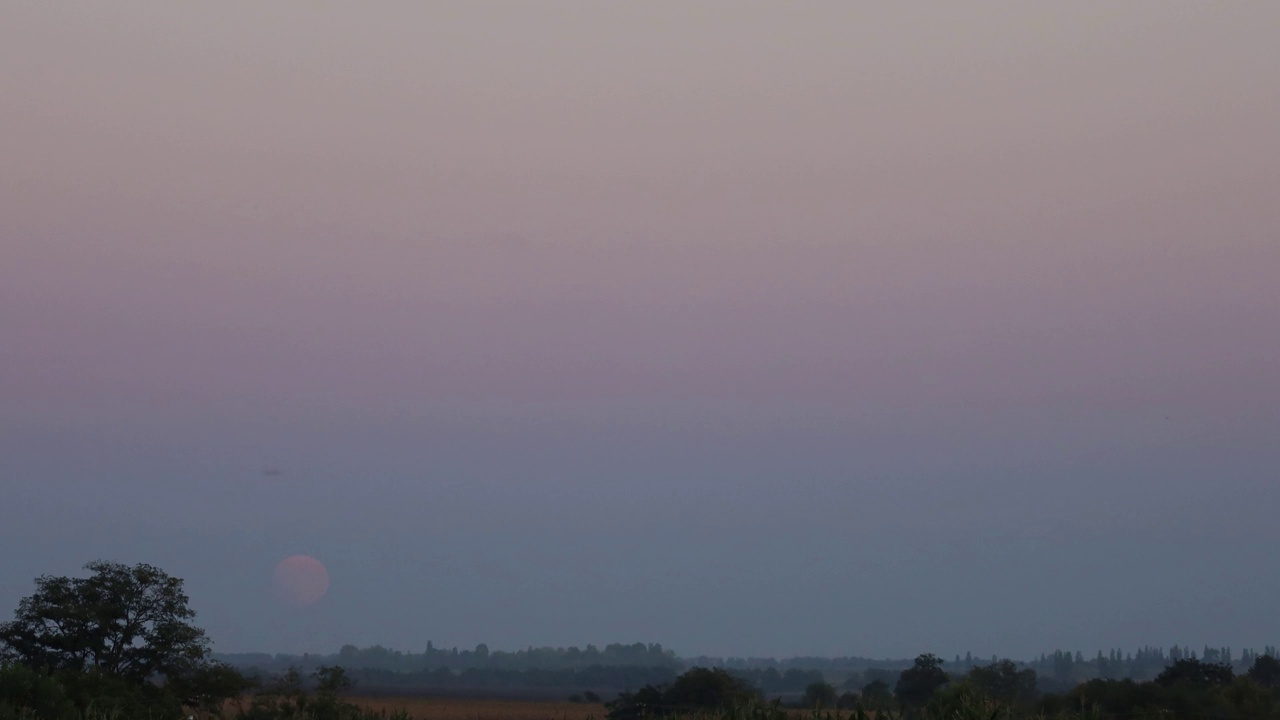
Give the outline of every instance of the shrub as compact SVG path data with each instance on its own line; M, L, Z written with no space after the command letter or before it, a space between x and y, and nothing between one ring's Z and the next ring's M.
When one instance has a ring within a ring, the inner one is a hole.
M685 713L750 708L755 712L758 705L763 705L759 693L744 681L731 675L722 669L692 668L668 686L647 685L634 693L624 693L607 705L609 720L629 720L633 718L670 716Z
M51 720L76 720L78 712L64 685L50 673L18 664L2 664L0 668L0 718L20 718L24 712L29 716Z

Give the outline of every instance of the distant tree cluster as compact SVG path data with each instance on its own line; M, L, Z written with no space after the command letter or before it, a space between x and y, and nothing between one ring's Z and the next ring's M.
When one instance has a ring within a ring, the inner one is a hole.
M405 691L448 691L452 694L479 695L485 690L550 689L578 688L599 691L618 690L672 682L677 677L677 672L664 667L605 666L599 665L581 669L541 670L516 670L469 668L457 673L446 668L410 673L400 673L388 670L366 669L350 670L349 675L362 688L370 692Z
M424 651L420 653L392 650L379 645L363 648L347 644L335 654L325 655L313 654L301 655L249 653L217 655L220 659L239 667L256 668L265 671L280 671L289 667L310 668L322 665L339 665L351 670L380 670L401 673L418 673L446 669L458 673L472 669L511 671L547 671L580 670L601 666L652 668L668 668L673 674L684 667L684 663L672 652L655 643L609 644L601 648L591 644L581 649L577 647L532 647L513 651L491 650L484 642L469 650L456 648L439 648L429 641Z

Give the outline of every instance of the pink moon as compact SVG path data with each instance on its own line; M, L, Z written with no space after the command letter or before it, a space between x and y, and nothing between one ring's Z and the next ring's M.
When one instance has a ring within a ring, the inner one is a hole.
M273 591L277 599L285 604L298 607L311 605L319 601L327 592L329 585L329 576L326 568L321 562L307 555L293 555L280 561L275 569L273 577Z

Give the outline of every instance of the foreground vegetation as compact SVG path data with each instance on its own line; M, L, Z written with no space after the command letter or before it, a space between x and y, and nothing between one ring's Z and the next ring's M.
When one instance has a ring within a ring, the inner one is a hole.
M1270 655L1259 657L1246 675L1237 677L1230 666L1188 658L1173 663L1152 682L1095 679L1061 694L1037 692L1035 671L1007 660L970 669L967 674L950 676L942 668L943 662L932 655L923 655L901 673L892 691L881 680L869 684L858 693L847 692L840 696L832 685L817 682L807 688L802 702L814 720L849 720L919 718L926 720L1029 720L1033 718L1076 718L1124 720L1154 718L1237 720L1280 718L1280 661ZM780 702L765 703L758 690L722 669L694 668L669 685L624 694L608 705L610 720L687 717L710 712L725 720L782 720L787 713Z
M809 720L1021 720L1030 718L1280 720L1280 662L1272 652L1242 655L1250 664L1240 675L1229 651L1206 652L1202 658L1178 649L1150 681L1096 678L1048 693L1032 665L1003 660L984 665L966 662L948 672L938 656L923 654L897 673L871 668L850 678L839 690L821 677L792 668L777 677L788 683L810 680L791 707L766 699L768 673L697 666L677 676L663 665L646 670L639 662L657 657L667 666L673 655L659 647L636 644L587 653L591 661L607 655L637 663L610 670L605 666L581 666L589 660L569 652L556 655L560 670L518 669L511 666L530 662L536 653L512 654L488 672L502 674L544 673L547 678L621 677L628 680L659 677L602 705L598 694L586 689L564 704L490 703L485 714L475 705L465 710L467 720L585 720L603 715L612 720L683 718L689 720L782 720L800 713ZM320 665L304 670L293 668L252 677L211 657L206 633L195 626L182 581L152 566L97 562L87 565L88 578L44 577L36 579L36 592L20 602L13 621L0 624L0 720L161 720L198 717L243 720L372 720L376 718L462 718L439 702L354 699L350 694L351 678L341 665ZM1061 653L1053 658L1056 668L1076 666ZM1142 656L1142 662L1165 657L1162 651ZM1071 677L1056 673L1056 681L1063 683ZM456 660L457 652L435 651Z

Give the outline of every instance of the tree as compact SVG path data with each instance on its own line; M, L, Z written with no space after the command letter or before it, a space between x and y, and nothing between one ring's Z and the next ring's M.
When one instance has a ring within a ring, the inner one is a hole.
M712 711L749 706L760 701L760 695L749 683L718 668L694 667L678 677L668 686L647 685L633 693L623 693L606 705L610 720L630 720L636 718L668 716L697 711ZM770 716L780 714L770 711Z
M78 672L90 670L140 683L152 678L176 679L203 668L209 652L209 643L203 630L189 623L195 616L183 591L183 581L145 563L129 567L116 562L94 561L84 567L92 574L86 578L43 576L36 579L36 592L20 601L13 621L0 624L0 654L34 667Z
M311 675L316 687L317 695L336 698L339 694L353 685L343 666L332 666L320 665Z
M940 666L945 662L932 653L919 655L915 660L912 667L905 670L900 674L894 693L899 702L908 707L919 707L925 705L936 690L946 685L949 679Z
M869 710L889 710L893 702L894 696L887 682L880 679L875 679L863 686L861 690L862 701Z
M204 664L199 668L180 677L171 679L166 684L165 689L187 707L215 711L221 708L225 700L240 696L257 685L230 665L216 661Z
M672 705L711 710L721 708L728 708L756 698L758 694L749 684L719 668L712 669L695 667L676 678L669 689L664 694L664 701Z
M1014 662L1007 659L991 665L973 667L968 674L968 681L975 688L990 697L999 700L1029 702L1035 698L1037 677L1035 671L1029 668L1020 670Z
M817 709L830 709L835 707L837 699L836 689L830 684L825 682L813 682L806 687L803 698L803 707Z
M1181 686L1207 687L1214 686L1229 685L1235 677L1231 667L1225 664L1209 663L1193 658L1179 659L1163 671L1153 680L1156 684L1164 687Z
M1274 689L1280 689L1280 661L1270 655L1257 656L1247 673L1247 677L1263 687Z

